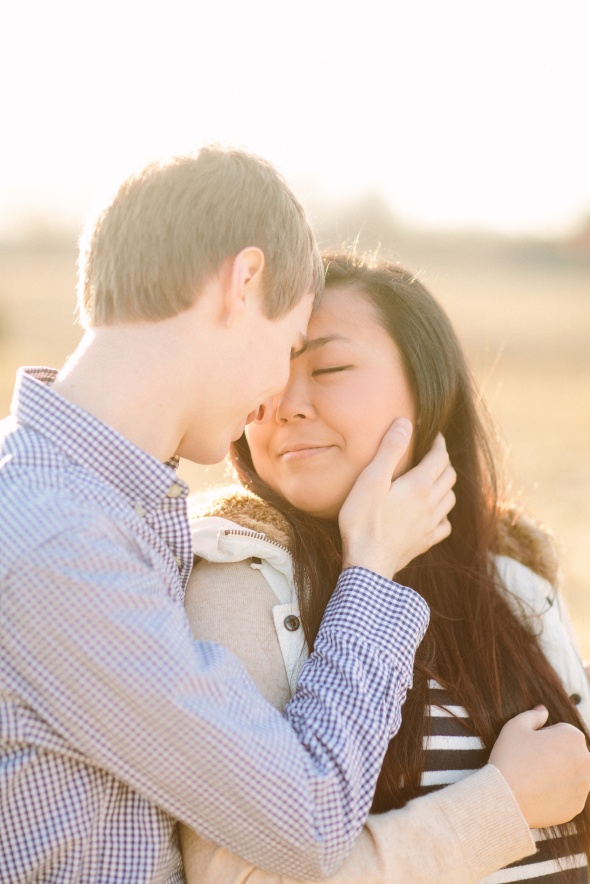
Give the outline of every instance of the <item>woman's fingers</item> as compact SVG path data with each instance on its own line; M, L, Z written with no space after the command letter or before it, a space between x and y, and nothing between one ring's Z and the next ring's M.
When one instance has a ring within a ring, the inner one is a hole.
M590 787L590 759L584 734L572 725L561 723L548 727L543 727L547 717L547 710L541 706L516 716L504 726L492 750L489 761L501 771L511 788L530 827L541 828L566 823L583 809Z

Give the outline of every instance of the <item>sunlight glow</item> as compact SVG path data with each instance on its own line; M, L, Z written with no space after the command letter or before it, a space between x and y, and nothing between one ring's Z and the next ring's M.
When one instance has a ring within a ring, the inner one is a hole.
M210 140L244 145L274 162L301 193L308 191L329 200L342 200L369 190L382 193L398 216L428 225L485 227L511 231L557 232L590 212L590 127L587 110L589 7L586 0L498 2L484 5L458 0L442 4L424 0L398 5L369 0L361 5L349 0L277 4L268 0L210 5L178 0L166 3L106 0L100 5L58 0L45 6L25 0L7 6L0 19L0 76L9 86L2 99L3 136L0 146L0 234L8 235L38 217L76 223L131 170L157 156L190 151Z

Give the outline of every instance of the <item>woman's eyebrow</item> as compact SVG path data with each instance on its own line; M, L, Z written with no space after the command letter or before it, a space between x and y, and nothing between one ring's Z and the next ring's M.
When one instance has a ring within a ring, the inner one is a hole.
M349 343L353 343L351 339L339 334L334 334L332 335L322 336L311 339L307 339L305 346L300 350L293 354L291 358L295 358L305 351L311 351L316 350L325 345L333 341L341 341Z

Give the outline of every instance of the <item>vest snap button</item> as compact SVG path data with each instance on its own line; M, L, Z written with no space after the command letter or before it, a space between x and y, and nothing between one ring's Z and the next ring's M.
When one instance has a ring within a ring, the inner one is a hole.
M298 617L294 615L288 615L284 620L284 624L285 628L289 631L294 631L298 630L300 625L300 621Z

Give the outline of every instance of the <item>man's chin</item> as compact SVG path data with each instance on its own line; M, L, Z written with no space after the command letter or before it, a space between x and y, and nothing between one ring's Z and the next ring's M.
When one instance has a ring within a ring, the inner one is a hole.
M242 424L238 430L234 431L231 441L234 442L238 441L241 438L245 431L246 425L249 422L247 421Z
M178 456L195 464L206 466L210 466L221 463L225 458L229 452L229 443L224 446L220 446L215 449L210 451L201 449L195 450L179 450Z

